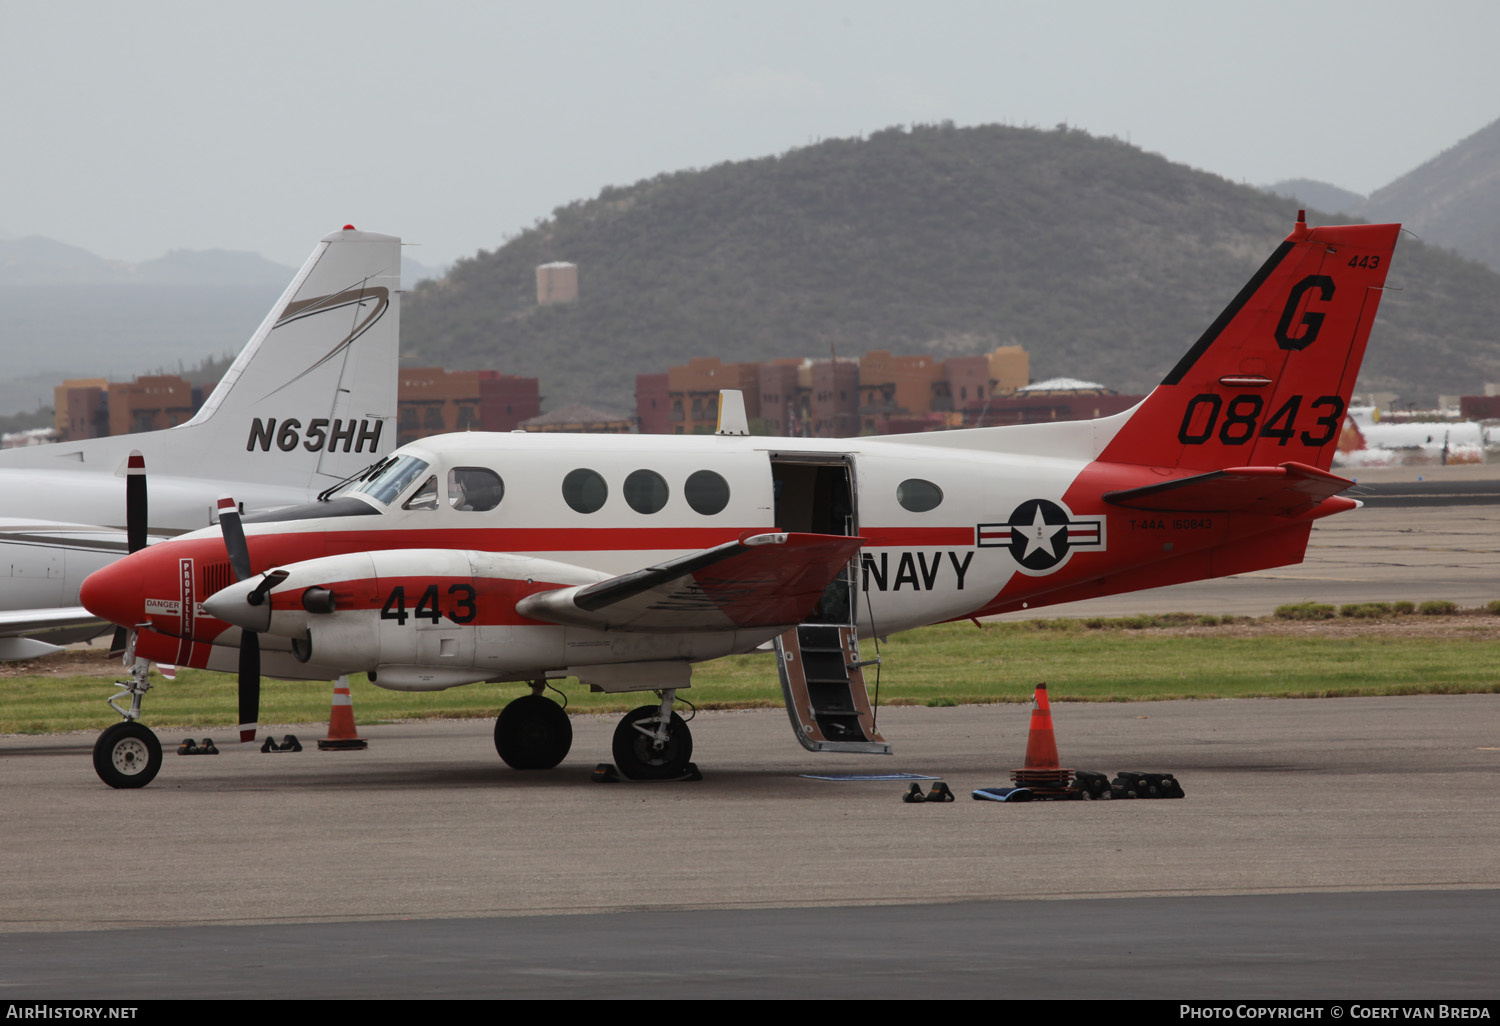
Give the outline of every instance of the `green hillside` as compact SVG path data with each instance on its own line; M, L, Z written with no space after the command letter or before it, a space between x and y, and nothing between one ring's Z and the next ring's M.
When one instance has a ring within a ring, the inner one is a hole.
M733 362L791 356L858 355L872 348L955 356L1018 342L1031 350L1033 378L1065 374L1103 382L1123 392L1146 391L1173 364L1287 233L1296 214L1292 203L1083 131L940 125L886 130L863 139L829 141L773 157L663 175L568 205L499 248L457 263L446 279L425 282L406 298L402 348L424 362L539 376L549 407L582 400L633 410L634 376L707 354ZM1426 403L1438 393L1478 392L1486 379L1500 380L1500 275L1405 237L1399 247L1385 300L1360 384ZM536 307L534 268L555 259L579 264L581 300L565 306Z
M1428 242L1473 257L1492 269L1500 269L1500 156L1500 120L1497 120L1372 194L1360 209L1373 217L1399 216L1410 228Z

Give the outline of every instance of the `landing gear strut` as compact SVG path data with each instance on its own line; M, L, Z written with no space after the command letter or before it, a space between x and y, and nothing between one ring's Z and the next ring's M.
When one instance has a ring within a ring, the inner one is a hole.
M497 718L494 735L497 752L506 764L517 770L554 768L565 758L571 746L572 728L570 718L560 705L539 693L539 689L532 694L520 697L507 704Z
M664 690L661 705L649 705L636 708L624 716L614 732L612 750L615 763L625 777L640 780L660 780L681 777L687 770L692 754L692 737L684 720L671 709L676 689Z
M126 719L104 731L96 742L93 753L94 768L101 780L113 788L122 789L143 787L152 781L160 770L162 759L161 745L155 734L139 722L142 698L150 686L147 676L150 663L138 658L131 667L131 680L118 682L123 690L109 700L109 704ZM120 709L115 700L128 695L131 699L130 709Z

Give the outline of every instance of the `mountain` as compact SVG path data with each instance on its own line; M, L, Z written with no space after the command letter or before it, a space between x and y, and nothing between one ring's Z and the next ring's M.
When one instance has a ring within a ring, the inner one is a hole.
M1325 211L1344 213L1354 213L1362 209L1367 202L1367 197L1328 183L1309 179L1292 179L1279 182L1266 188L1271 194L1295 199L1305 206Z
M0 287L124 285L223 286L256 288L273 282L285 287L295 270L270 262L254 253L220 250L194 251L177 249L160 258L136 264L105 259L78 247L37 235L18 239L0 239Z
M239 350L296 272L246 252L176 250L161 258L137 264L108 260L75 246L38 236L18 239L0 239L0 355L7 372L0 380L0 414L52 403L52 387L69 377L110 377L121 379L156 371L174 372Z
M215 249L206 251L174 250L162 257L134 265L134 279L141 284L239 287L251 288L276 287L284 288L295 273L295 269L274 263L255 253Z
M401 260L402 273L401 278L403 290L410 290L422 281L441 278L447 273L448 269L446 265L435 266L422 263L412 258L409 253L404 251Z
M0 287L116 283L127 281L130 275L130 265L116 261L110 261L77 247L39 236L29 236L18 239L0 239Z
M1496 121L1372 194L1365 209L1366 216L1399 219L1428 244L1451 248L1492 268L1500 271L1500 120Z
M52 388L66 378L107 376L119 379L160 371L173 372L237 353L296 272L250 252L221 250L174 250L162 257L136 264L105 259L84 249L41 236L0 239L0 355L7 372L0 380L0 415L52 402ZM403 286L446 273L406 257L403 261Z
M636 372L660 371L701 354L738 362L788 356L858 355L872 348L955 356L1018 343L1030 349L1034 378L1066 375L1104 382L1122 392L1147 391L1174 364L1291 229L1297 204L1083 131L942 125L888 129L864 138L827 141L772 157L666 174L558 208L552 216L498 248L458 262L444 279L420 284L403 305L403 349L423 362L539 376L550 407L580 401L630 408ZM1426 404L1439 393L1476 392L1500 375L1494 325L1500 324L1500 275L1404 237L1383 303L1360 385ZM578 264L580 299L567 305L536 305L534 268L553 260ZM1310 209L1311 222L1333 220Z

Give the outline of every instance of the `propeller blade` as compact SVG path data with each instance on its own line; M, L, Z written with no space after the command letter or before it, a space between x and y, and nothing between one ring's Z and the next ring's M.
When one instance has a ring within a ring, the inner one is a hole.
M246 597L247 605L258 606L263 603L267 594L291 575L284 569L278 569L266 573L259 584Z
M258 727L261 666L258 633L244 629L239 640L238 679L239 732L241 742L254 742ZM237 505L231 497L225 496L218 499L218 514L227 552L237 581L244 581L253 575L246 540ZM286 578L284 571L279 578L276 573L268 574L252 594L251 605L261 605L267 592Z
M237 505L232 498L226 496L218 499L218 510L221 528L232 567L238 582L251 576L252 572L248 549Z
M126 503L127 549L130 554L146 547L148 526L148 505L144 458L140 451L134 449L128 456L126 476Z
M239 687L239 732L241 742L254 742L257 733L260 691L260 651L257 633L246 631L241 634L239 653L238 679Z

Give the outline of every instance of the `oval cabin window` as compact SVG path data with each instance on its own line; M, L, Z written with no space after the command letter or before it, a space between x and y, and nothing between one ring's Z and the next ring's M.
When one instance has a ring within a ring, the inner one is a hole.
M716 472L704 470L694 473L687 478L684 488L684 496L689 506L696 512L705 516L711 516L717 514L727 507L730 495L728 482Z
M578 469L569 473L563 481L562 492L566 503L575 511L586 514L595 512L601 508L607 499L608 489L603 477L591 469Z
M934 483L921 479L908 479L899 485L897 491L897 500L902 507L910 512L921 513L934 509L942 502L943 496L942 490Z
M632 472L626 479L624 485L624 494L627 504L638 513L653 514L661 510L666 503L668 496L668 487L662 476L654 471L642 469Z

